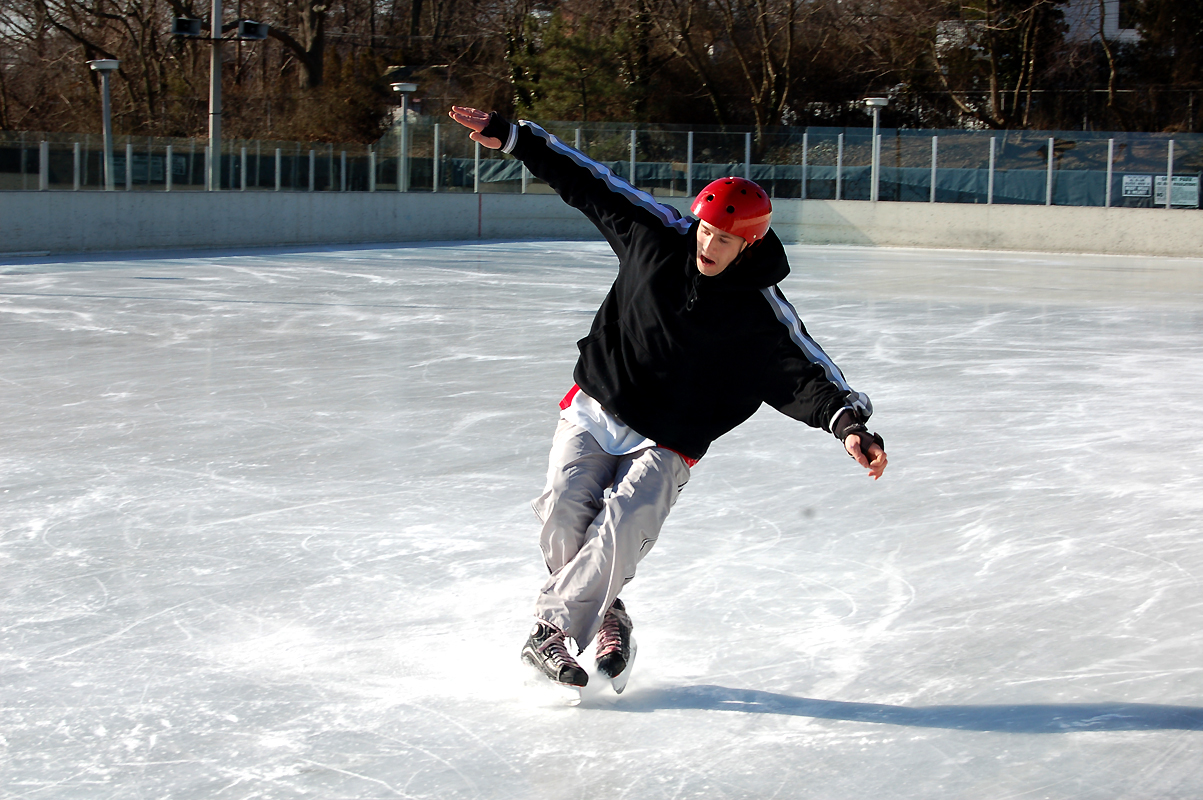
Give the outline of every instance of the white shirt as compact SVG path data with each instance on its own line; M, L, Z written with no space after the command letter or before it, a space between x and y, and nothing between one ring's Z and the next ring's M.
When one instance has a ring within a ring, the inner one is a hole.
M604 451L612 455L626 455L642 449L657 446L655 442L643 436L620 422L594 399L582 391L578 390L571 394L571 401L561 409L561 418L587 431L593 436Z

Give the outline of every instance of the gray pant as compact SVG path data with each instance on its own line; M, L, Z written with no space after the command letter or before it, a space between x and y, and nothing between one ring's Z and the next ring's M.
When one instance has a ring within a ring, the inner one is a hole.
M680 454L655 446L622 456L607 454L587 431L561 419L551 447L546 491L531 504L543 525L539 542L550 574L537 599L535 616L561 629L583 649L597 634L603 615L625 584L634 577L637 565L651 549L668 514L691 474Z

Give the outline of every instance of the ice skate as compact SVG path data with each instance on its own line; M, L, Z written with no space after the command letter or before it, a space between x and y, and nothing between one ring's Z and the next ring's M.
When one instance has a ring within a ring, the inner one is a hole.
M611 681L612 687L619 695L625 690L637 649L635 641L632 635L633 624L621 599L616 599L606 613L597 637L596 656L596 664L599 671Z
M521 659L550 682L557 699L574 706L580 702L580 691L588 682L588 676L568 651L565 634L546 622L537 621L522 650ZM537 682L547 684L542 679Z

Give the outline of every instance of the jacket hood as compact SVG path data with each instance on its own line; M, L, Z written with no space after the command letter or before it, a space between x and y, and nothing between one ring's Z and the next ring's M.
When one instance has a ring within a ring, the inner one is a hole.
M790 272L788 261L783 245L771 227L765 237L754 245L745 249L737 259L720 274L709 279L717 285L734 288L749 288L760 290L781 282ZM689 265L690 272L697 273L696 260L696 236L699 222L695 221L690 229L690 236L694 244L692 251L693 257Z

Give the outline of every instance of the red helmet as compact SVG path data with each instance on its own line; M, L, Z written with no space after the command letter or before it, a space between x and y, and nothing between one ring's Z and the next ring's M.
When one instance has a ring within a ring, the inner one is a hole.
M691 209L694 215L717 228L742 238L750 244L762 239L768 230L772 212L771 202L762 188L752 181L736 177L725 177L714 181L707 185L696 198Z

